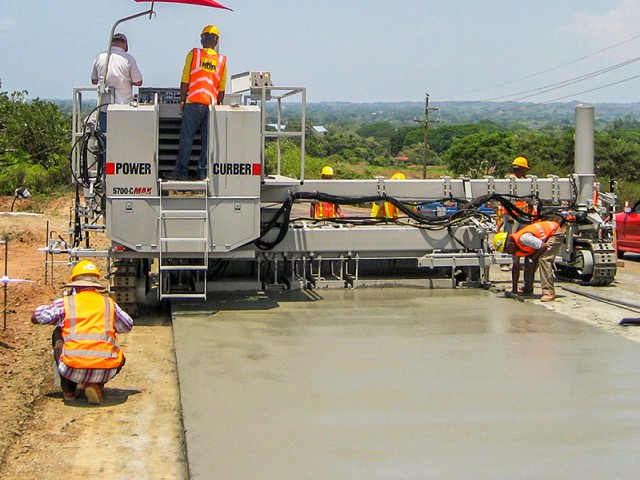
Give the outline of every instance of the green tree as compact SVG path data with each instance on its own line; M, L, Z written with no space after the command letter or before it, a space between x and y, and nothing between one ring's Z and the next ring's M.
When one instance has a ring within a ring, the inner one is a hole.
M567 175L573 171L574 144L573 135L573 130L565 130L561 131L553 130L538 131L520 130L513 134L513 145L516 156L523 156L528 159L530 169L528 174L543 177L549 174L563 176Z
M480 178L486 175L502 176L509 171L510 162L514 154L512 135L507 132L495 132L487 134L478 133L455 139L451 147L445 154L445 161L449 168L454 174L468 176L472 178Z
M379 122L375 123L372 123L359 128L356 131L357 134L364 138L370 137L380 142L384 143L388 143L389 139L395 134L396 128L389 122Z
M428 138L431 153L442 155L449 149L456 138L460 138L471 135L476 133L487 134L500 131L505 131L505 129L497 126L489 122L481 122L476 124L460 125L439 125L429 129ZM421 135L423 135L423 128L419 128ZM420 137L420 142L424 141Z
M47 192L62 184L69 182L68 154L70 146L69 129L71 119L61 113L54 103L39 100L27 101L27 91L10 94L0 91L0 165L3 167L0 172L0 191L9 195L17 186L26 186L34 191Z
M597 133L595 140L595 152L596 174L601 177L622 181L626 181L637 182L640 178L640 145L615 138L606 133Z

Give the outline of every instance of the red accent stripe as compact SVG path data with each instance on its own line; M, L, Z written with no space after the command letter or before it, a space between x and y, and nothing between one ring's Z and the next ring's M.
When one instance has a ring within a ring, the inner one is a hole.
M259 163L256 163L252 164L252 175L261 175L261 164Z
M115 172L115 163L111 162L106 164L106 174L109 175L113 175Z

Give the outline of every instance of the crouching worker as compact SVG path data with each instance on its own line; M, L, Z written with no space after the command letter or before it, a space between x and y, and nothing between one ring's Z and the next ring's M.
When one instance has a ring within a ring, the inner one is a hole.
M94 404L101 404L104 384L113 378L125 364L125 357L116 344L116 333L127 333L133 328L133 320L114 300L102 293L106 289L97 281L101 275L96 265L84 259L74 267L69 282L64 286L71 289L68 294L56 300L50 305L43 305L36 308L32 316L32 323L37 324L55 325L52 340L55 361L61 378L61 386L64 400L75 400L79 390L84 389L88 402Z
M522 289L518 290L521 266L519 262L514 262L512 273L512 293L522 295L529 295L533 293L534 276L539 266L540 272L540 279L542 294L540 301L545 302L554 301L556 297L554 284L553 269L555 258L560 250L564 237L564 229L557 221L539 221L524 227L512 234L501 232L494 236L494 246L497 251L509 253L515 257L526 257L532 261L524 263L524 285Z

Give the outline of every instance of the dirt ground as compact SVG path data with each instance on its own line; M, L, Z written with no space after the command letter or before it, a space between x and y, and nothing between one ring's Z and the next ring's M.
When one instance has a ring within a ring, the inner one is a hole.
M70 199L61 199L41 206L28 199L14 205L14 215L9 214L13 197L2 197L0 201L0 239L8 238L7 274L10 279L27 279L35 283L9 283L7 289L6 328L0 330L0 476L3 480L67 478L168 479L187 479L172 334L168 311L142 311L131 333L118 337L129 363L120 374L105 387L103 406L90 405L82 398L64 405L60 391L53 383L53 363L50 342L52 327L30 324L30 315L36 306L49 303L60 295L62 285L70 273L64 254L53 257L57 263L50 265L45 285L45 254L36 250L46 245L47 227L68 240ZM0 265L5 265L5 245L0 245ZM41 211L42 215L19 213Z
M179 393L169 311L141 311L131 334L118 336L128 360L127 367L105 388L105 403L99 406L88 405L83 397L64 406L60 390L53 383L53 365L50 344L51 327L30 324L30 314L37 305L49 303L58 296L70 270L63 255L56 256L45 277L45 254L36 250L46 245L47 230L68 239L70 198L66 198L39 205L28 199L15 204L15 213L38 211L42 214L9 214L13 197L0 197L0 239L9 237L7 271L9 279L33 279L34 283L10 283L7 287L6 326L0 332L0 478L7 480L68 478L167 479L183 479L188 477L183 442ZM640 327L622 327L617 324L623 317L639 317L639 312L596 301L563 290L561 281L558 285L558 300L543 306L636 341L640 341ZM601 296L638 302L637 281L640 270L640 256L630 256L612 286L595 289ZM501 271L492 268L493 292L500 297L501 290L509 287L510 273ZM0 269L5 263L5 245L0 245ZM542 305L537 299L526 299L533 304Z

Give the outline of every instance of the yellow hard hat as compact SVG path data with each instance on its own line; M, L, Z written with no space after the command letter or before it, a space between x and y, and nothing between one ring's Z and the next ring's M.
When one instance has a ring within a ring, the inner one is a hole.
M321 174L324 175L328 176L332 176L334 175L334 171L332 167L330 166L324 166L322 169Z
M399 172L397 173L396 173L391 176L391 180L406 180L406 178L405 174Z
M88 260L83 260L76 264L73 269L69 278L69 282L73 282L78 276L83 275L90 275L100 278L101 276L97 266L92 262Z
M499 232L494 235L493 243L495 250L499 252L503 252L509 235L507 232Z
M215 35L219 37L219 31L217 27L213 25L208 25L202 30L201 35L210 34L211 34Z
M520 156L516 158L515 158L512 164L515 167L521 167L527 169L529 169L527 158Z

